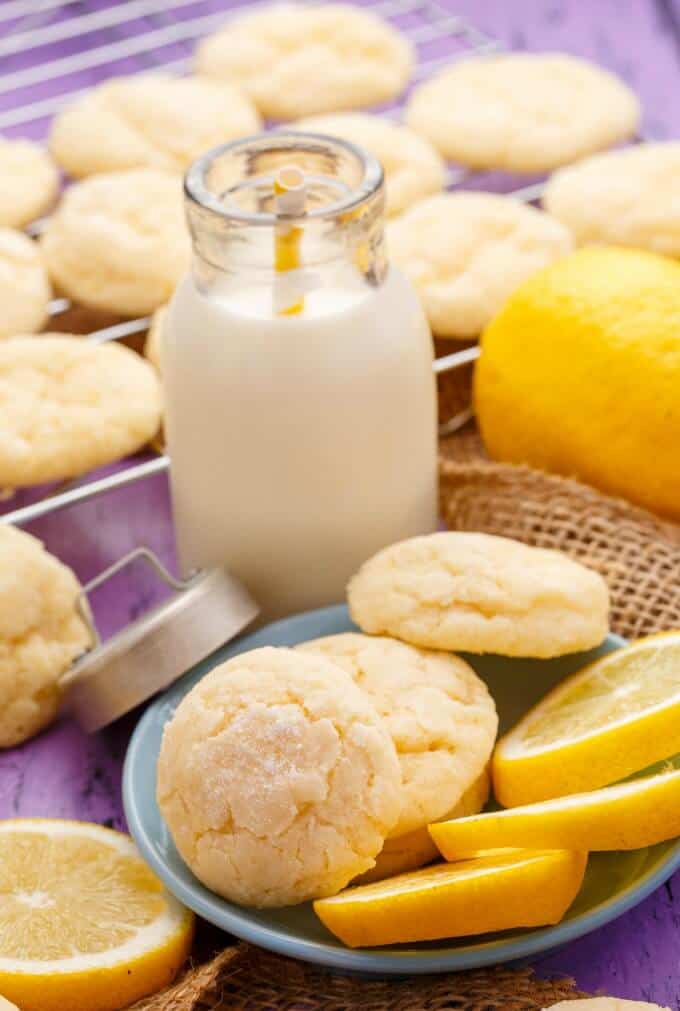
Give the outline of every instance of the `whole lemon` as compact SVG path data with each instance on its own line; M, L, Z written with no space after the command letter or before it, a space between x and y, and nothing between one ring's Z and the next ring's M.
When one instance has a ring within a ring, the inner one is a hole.
M492 457L579 478L611 494L618 495L680 521L680 264L662 256L630 249L596 247L579 250L534 275L513 293L483 335L481 356L476 368L475 389L476 412L484 441Z

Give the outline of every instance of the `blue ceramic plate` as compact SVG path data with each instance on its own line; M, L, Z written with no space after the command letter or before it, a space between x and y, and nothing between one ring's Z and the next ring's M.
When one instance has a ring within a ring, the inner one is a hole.
M241 652L266 645L289 646L313 638L354 629L345 606L336 606L295 616L268 626L225 647L198 666L150 706L135 729L128 751L124 771L124 806L130 830L146 860L175 895L204 918L236 936L276 952L332 968L368 973L412 974L459 970L525 958L571 941L613 920L641 901L680 867L680 840L633 852L591 854L582 891L561 925L542 929L507 931L497 935L358 950L348 949L332 936L316 918L309 904L278 910L250 910L233 905L203 887L180 859L161 817L155 799L156 766L163 727L187 691L215 665ZM549 661L469 656L465 657L487 683L498 707L502 731L508 728L556 682L600 654L619 648L624 641L611 635L598 650Z

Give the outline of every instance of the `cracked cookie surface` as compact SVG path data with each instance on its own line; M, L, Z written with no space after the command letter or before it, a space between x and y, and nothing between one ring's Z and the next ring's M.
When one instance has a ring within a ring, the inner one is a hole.
M407 127L388 121L382 117L365 113L337 113L332 115L308 117L293 124L294 129L325 134L342 138L365 149L381 162L385 175L386 209L388 216L401 213L418 200L443 189L446 177L444 161L430 143Z
M445 157L470 167L534 173L546 172L631 137L640 121L640 105L635 95L622 80L595 64L561 53L507 53L457 62L417 87L411 95L405 118L409 126L429 139Z
M462 339L477 337L514 290L531 275L571 250L572 240L566 227L541 211L507 196L477 193L445 193L423 199L386 225L386 237L390 256L416 287L435 336Z
M221 30L205 39L198 47L196 65L199 73L236 84L248 94L265 117L276 119L290 119L313 114L360 108L396 97L406 85L412 69L413 57L410 42L389 24L370 11L345 4L311 4L275 3L232 18Z
M75 179L93 174L142 167L151 167L167 171L183 172L192 161L212 148L241 136L257 132L261 127L261 119L249 99L230 84L197 77L174 77L168 74L155 73L135 75L109 80L91 89L57 115L52 124L49 141L50 150L57 161Z
M150 313L168 300L189 264L191 243L184 217L181 177L167 172L148 168L94 175L69 187L49 222L41 242L47 269L56 286L75 301L91 308L132 316Z
M56 714L60 699L59 678L90 643L89 633L75 606L80 586L73 572L47 551L38 539L11 526L0 524L0 748L13 747L27 740L48 724Z
M204 677L182 701L164 731L159 761L157 794L161 811L182 857L203 884L230 900L246 906L279 907L338 892L355 876L372 867L401 810L401 772L392 738L375 708L342 668L323 657L293 650L266 647L236 656Z
M593 156L557 172L548 181L542 200L544 208L569 229L578 245L597 243L619 245L645 249L672 257L680 257L680 142L641 143L624 149Z
M63 334L42 334L38 337L16 337L0 342L0 487L22 487L75 477L93 468L119 459L141 448L157 433L161 418L161 394L159 381L151 365L128 348L115 342L95 344L82 337Z
M384 720L394 742L402 770L403 802L400 817L390 834L391 838L405 835L447 815L482 774L490 758L496 735L498 722L495 705L485 685L465 661L455 655L416 648L390 638L347 633L314 640L296 647L301 651L321 654L344 669L370 700Z
M500 654L506 656L548 658L589 649L602 643L608 632L609 594L603 577L558 551L532 547L511 539L480 533L444 532L406 540L385 549L366 562L348 585L350 615L365 633L390 635L424 648Z
M0 317L0 339L23 333L33 333L39 331L47 319L51 288L38 245L21 232L10 228L0 228L0 303L2 310Z

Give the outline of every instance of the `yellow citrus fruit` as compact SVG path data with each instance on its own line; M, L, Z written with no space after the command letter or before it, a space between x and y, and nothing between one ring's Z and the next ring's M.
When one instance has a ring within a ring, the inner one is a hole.
M430 825L430 833L439 850L447 860L460 860L483 849L510 847L573 849L582 846L591 851L628 850L646 847L680 835L680 770L674 770L585 793L559 798L530 805Z
M514 928L555 924L561 920L579 891L586 868L587 854L560 850L540 851L509 850L453 864L440 864L379 882L348 889L333 897L314 902L315 911L326 927L349 947L359 947L467 936Z
M582 249L534 275L513 293L484 333L475 378L476 411L484 441L492 457L579 478L611 494L619 495L659 513L680 518L680 263L645 251L595 247Z
M382 850L377 856L375 866L354 880L353 884L361 884L368 883L420 868L438 858L439 852L431 837L427 825L406 834L386 840ZM464 794L454 809L449 814L447 819L460 818L477 813L482 810L488 800L490 789L489 775L485 770L481 775Z
M680 752L680 630L644 638L595 661L563 681L524 716L516 726L499 741L492 760L494 792L501 805L512 807L593 789L616 782Z
M129 837L94 824L46 819L19 819L0 822L0 993L26 1011L116 1011L170 983L189 953L193 932L193 916L170 895L142 861Z

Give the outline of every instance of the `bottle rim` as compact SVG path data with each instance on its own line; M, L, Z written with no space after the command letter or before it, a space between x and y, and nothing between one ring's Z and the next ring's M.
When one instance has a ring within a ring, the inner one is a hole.
M360 167L361 176L357 184L339 199L319 207L313 207L300 216L285 216L290 223L329 219L355 210L378 193L384 185L384 174L380 161L357 145L329 134L283 129L257 133L213 148L193 162L185 174L184 191L187 200L227 221L256 226L273 226L282 217L272 212L254 212L241 209L235 205L227 206L222 198L216 195L207 184L207 176L216 160L225 156L260 152L295 151L313 154L334 149L354 158Z

